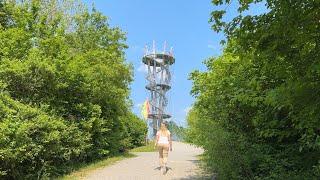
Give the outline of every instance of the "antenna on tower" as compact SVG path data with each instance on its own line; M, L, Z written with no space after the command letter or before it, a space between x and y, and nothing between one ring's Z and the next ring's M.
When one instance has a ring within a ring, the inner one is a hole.
M153 42L153 54L156 54L155 41L154 39Z
M173 55L173 47L170 48L170 53L169 53L172 57Z
M145 45L144 51L144 55L145 57L148 53L148 47L149 46Z
M164 43L163 54L166 54L166 50L167 42L165 41Z

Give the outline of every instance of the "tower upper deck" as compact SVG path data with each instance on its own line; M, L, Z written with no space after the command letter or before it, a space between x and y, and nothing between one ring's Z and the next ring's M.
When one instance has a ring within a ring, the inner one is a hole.
M170 65L174 64L175 60L175 59L172 55L164 53L150 53L152 54L148 54L144 56L143 55L142 61L144 64L152 66L160 67L162 65Z

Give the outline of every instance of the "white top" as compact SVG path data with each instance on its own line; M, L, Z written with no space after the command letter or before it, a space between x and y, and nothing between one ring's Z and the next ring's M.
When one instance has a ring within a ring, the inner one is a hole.
M167 131L168 135L169 136L165 136L161 135L160 131L158 131L156 135L159 136L158 143L159 144L169 144L169 141L170 131Z

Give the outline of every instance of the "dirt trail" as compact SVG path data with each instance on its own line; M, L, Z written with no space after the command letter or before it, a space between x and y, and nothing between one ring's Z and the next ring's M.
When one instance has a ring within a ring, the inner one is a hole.
M160 171L157 152L149 152L135 153L137 157L124 160L117 163L111 166L99 169L94 171L85 178L89 180L140 180L167 179L182 180L193 179L202 179L204 178L199 176L200 170L198 166L198 162L197 155L203 154L203 150L195 147L191 145L179 142L173 142L173 151L169 152L168 165L168 171L166 175L162 175Z

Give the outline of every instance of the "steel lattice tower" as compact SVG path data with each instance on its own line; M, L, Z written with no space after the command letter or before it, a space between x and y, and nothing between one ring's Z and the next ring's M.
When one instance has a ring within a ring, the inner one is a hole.
M171 115L166 113L166 108L168 104L168 99L166 94L171 87L170 82L171 84L171 77L170 66L175 63L175 59L173 56L172 47L169 52L166 52L166 42L162 52L157 52L155 46L155 42L153 42L153 48L150 53L147 46L145 50L145 55L143 56L142 61L147 67L147 74L146 78L148 82L146 88L150 93L150 97L149 101L150 107L150 111L147 118L152 120L153 136L155 136L157 131L160 127L160 123L165 119L171 118Z

